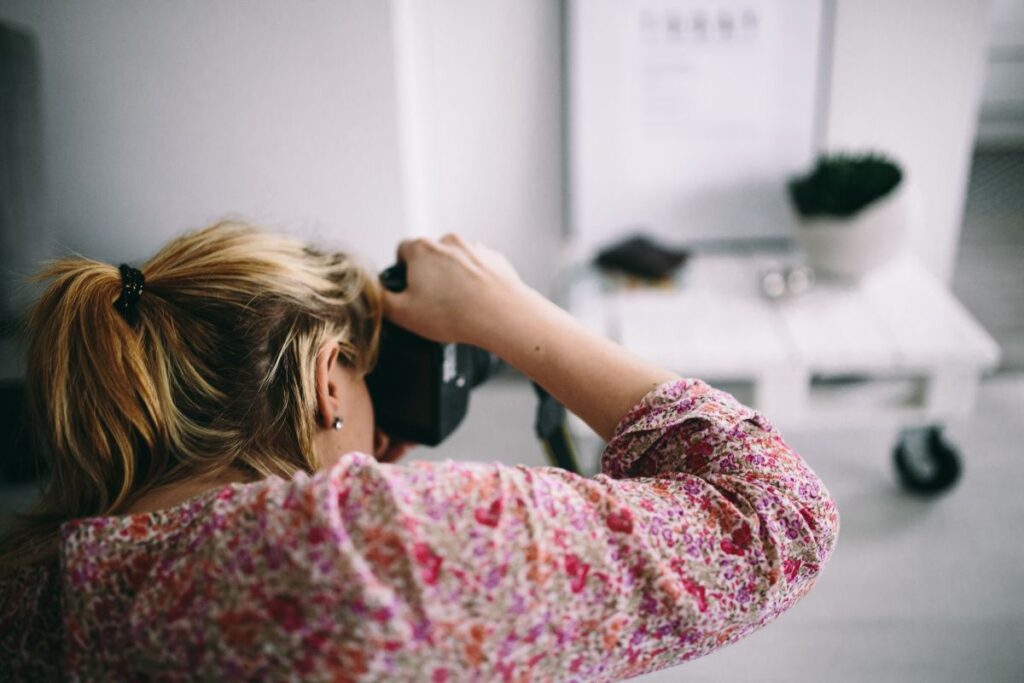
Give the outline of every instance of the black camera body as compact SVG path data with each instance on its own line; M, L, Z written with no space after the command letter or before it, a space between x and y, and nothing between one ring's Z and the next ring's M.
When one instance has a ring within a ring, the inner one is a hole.
M471 390L486 380L502 362L495 355L479 348L463 344L434 342L384 320L377 363L366 378L377 425L391 438L432 446L438 445L456 429L467 414ZM382 272L380 278L385 287L393 291L405 290L405 263L400 263Z

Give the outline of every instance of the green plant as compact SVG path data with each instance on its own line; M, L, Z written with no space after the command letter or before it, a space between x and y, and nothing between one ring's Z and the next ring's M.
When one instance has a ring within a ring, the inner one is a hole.
M798 213L805 218L824 216L847 218L893 191L901 182L903 174L896 162L880 153L871 152L860 154L837 153L820 155L813 170L805 175L792 177L788 182L789 195Z

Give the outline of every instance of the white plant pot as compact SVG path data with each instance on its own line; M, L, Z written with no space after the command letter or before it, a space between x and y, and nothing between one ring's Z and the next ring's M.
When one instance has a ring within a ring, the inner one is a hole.
M864 276L902 253L907 247L910 224L907 183L905 178L894 191L849 218L819 218L797 221L797 242L805 255L807 263L818 273L838 279L858 281Z

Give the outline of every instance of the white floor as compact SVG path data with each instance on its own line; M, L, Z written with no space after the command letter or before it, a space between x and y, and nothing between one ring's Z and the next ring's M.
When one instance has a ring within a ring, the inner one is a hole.
M896 434L889 431L787 433L787 441L807 460L837 498L842 522L839 544L816 588L799 604L773 624L734 645L680 667L634 679L648 682L691 681L1024 681L1024 677L1024 498L1018 488L1024 481L1024 374L1004 374L985 381L974 418L965 423L950 425L946 435L964 454L964 476L958 487L938 499L922 500L903 493L895 483L890 453ZM532 434L534 395L526 382L496 380L475 390L469 418L442 448L416 450L409 456L426 459L457 458L537 465L547 464Z

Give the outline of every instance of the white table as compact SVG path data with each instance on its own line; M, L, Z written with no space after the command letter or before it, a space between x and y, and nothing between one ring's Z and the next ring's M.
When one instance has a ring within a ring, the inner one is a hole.
M821 279L809 292L788 299L772 300L761 294L759 274L779 263L800 262L794 252L745 250L695 253L669 287L628 289L591 267L572 269L562 303L585 324L655 363L727 389L783 429L811 427L898 426L906 430L895 455L907 488L933 491L948 488L959 474L959 459L938 434L937 424L971 414L981 376L998 366L998 345L939 281L910 254L885 265L855 285ZM590 429L576 418L569 419L573 435L586 438ZM957 469L933 482L936 458L947 460L937 466ZM926 439L923 456L910 453L911 441ZM917 473L903 471L916 457Z

